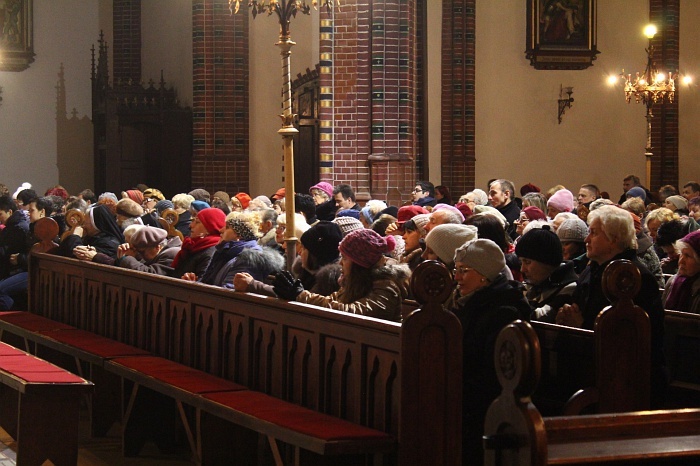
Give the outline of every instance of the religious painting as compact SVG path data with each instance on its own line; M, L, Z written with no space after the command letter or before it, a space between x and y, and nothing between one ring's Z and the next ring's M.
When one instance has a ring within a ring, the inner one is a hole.
M596 0L527 0L528 14L526 57L536 69L547 70L576 70L588 68L599 52L597 48L596 9Z
M34 60L32 22L32 0L0 0L0 71L21 71L27 68Z

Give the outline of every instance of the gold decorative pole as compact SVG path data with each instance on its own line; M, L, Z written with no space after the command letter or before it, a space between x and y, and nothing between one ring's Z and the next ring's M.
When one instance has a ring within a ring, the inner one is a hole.
M287 269L291 271L292 265L296 255L296 243L299 238L295 237L294 167L293 136L299 132L294 126L294 115L292 111L291 73L290 65L291 49L296 43L291 40L289 28L291 18L296 16L298 12L309 15L311 8L305 0L249 0L248 5L254 18L260 13L277 14L280 26L279 40L275 45L280 47L282 60L283 98L282 128L277 132L283 137L283 151L285 172L286 210L286 225L285 236ZM240 6L240 0L229 0L229 5L233 13L238 13ZM322 0L322 4L330 11L334 0ZM312 0L311 5L316 8L319 0Z
M647 189L651 189L651 167L652 161L651 159L653 154L652 151L652 120L653 116L652 109L652 103L651 101L646 104L647 110L646 114L647 128L647 139L645 151L646 175L646 185Z

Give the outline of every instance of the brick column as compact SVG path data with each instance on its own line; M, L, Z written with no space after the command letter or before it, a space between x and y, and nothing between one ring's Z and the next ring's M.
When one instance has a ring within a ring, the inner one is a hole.
M451 192L456 197L473 189L475 184L475 16L476 0L443 0L442 56L442 91L441 108L442 132L441 136L442 154L441 160L442 184L448 186Z
M248 33L249 9L243 7L238 14L231 15L227 0L193 0L193 139L192 186L204 188L213 193L220 190L232 194L249 191L249 96L249 78Z
M652 109L654 116L652 120L652 155L651 184L648 188L653 192L657 191L660 186L667 184L678 186L679 181L678 164L678 101L680 97L679 81L677 82L674 103L667 102L654 104ZM679 65L679 28L680 0L650 0L650 22L657 26L658 32L652 41L654 48L654 61L660 71L670 72L677 72Z
M113 78L115 83L132 81L139 84L141 80L141 0L113 0L113 28L114 34L113 55L114 65Z

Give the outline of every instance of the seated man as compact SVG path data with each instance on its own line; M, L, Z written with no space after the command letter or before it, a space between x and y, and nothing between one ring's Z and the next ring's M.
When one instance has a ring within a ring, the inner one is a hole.
M418 181L415 186L414 190L412 192L412 201L413 205L424 207L428 206L433 207L437 204L437 200L435 197L435 189L433 184L427 181Z
M549 225L544 225L539 229L533 229L521 237L516 246L515 251L520 260L523 279L526 284L526 297L533 311L530 319L554 323L556 314L561 306L571 302L571 298L576 288L577 275L572 261L563 262L562 246L557 234L550 230Z
M175 257L180 250L182 242L177 235L168 240L166 231L160 228L149 226L144 226L136 231L127 243L120 245L115 263L117 266L134 270L166 276L173 271L172 263Z
M663 400L666 382L663 352L664 314L659 287L655 278L636 256L637 240L633 220L629 212L614 206L604 206L592 211L589 215L589 234L586 239L587 253L590 264L580 275L571 305L566 304L557 312L556 324L589 329L593 329L596 317L605 307L611 304L603 292L602 281L603 272L609 263L618 259L626 259L636 265L640 272L642 281L640 291L634 299L635 304L643 308L649 316L651 327L651 407L658 407Z

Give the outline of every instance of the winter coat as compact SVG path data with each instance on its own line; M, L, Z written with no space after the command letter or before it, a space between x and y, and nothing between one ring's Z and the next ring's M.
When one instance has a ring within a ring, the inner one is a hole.
M7 220L4 227L0 232L0 280L25 270L20 265L10 265L10 255L15 254L26 253L28 250L27 245L29 234L29 222L23 210L15 210Z
M689 304L686 309L678 309L679 311L691 313L700 314L700 279L696 279L692 285L690 300ZM662 297L662 301L665 308L667 307L666 303L670 292L678 276L676 273L667 281Z
M153 260L149 261L139 260L132 256L124 256L116 261L115 264L120 267L160 275L167 276L175 270L171 265L175 257L180 250L182 243L179 237L176 236L169 239L164 247Z
M281 271L285 265L285 261L282 255L270 248L261 248L254 239L253 241L227 241L219 244L215 247L216 251L205 273L198 280L202 283L229 288L233 288L233 277L240 272L247 272L257 280L263 280L272 273Z
M559 265L542 284L535 285L526 285L526 297L530 305L533 309L531 319L545 322L554 323L559 308L565 304L571 304L573 294L576 289L576 282L579 276L576 274L573 261L567 261Z

